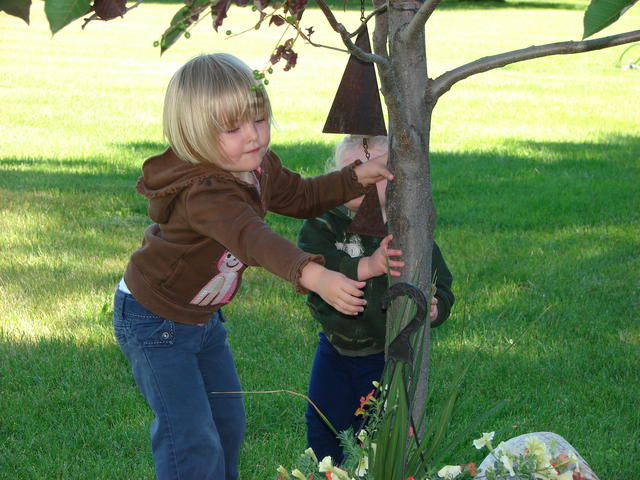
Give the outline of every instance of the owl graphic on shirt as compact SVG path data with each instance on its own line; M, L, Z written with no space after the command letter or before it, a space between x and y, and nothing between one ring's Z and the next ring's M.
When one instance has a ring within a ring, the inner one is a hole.
M245 265L231 253L227 250L221 255L216 264L218 272L198 293L189 303L202 306L220 305L224 305L228 303L236 292L239 282L240 272Z
M349 236L345 235L343 242L335 242L335 247L339 250L344 252L348 254L351 258L355 258L363 256L364 252L364 248L362 244L362 241L360 236L356 234L352 234Z

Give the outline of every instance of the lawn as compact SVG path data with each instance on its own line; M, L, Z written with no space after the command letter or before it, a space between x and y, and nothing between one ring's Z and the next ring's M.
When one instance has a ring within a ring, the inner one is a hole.
M480 426L477 433L496 429L501 440L530 431L553 431L565 437L585 457L602 480L638 478L640 370L640 111L637 107L640 73L614 67L623 47L586 54L542 59L479 75L455 86L436 106L432 135L434 200L438 210L436 236L455 278L456 304L450 320L432 334L430 385L436 399L457 365L476 353L452 427L454 431L505 398L509 406ZM263 69L280 32L265 30L228 38L211 30L208 19L161 57L153 45L178 6L164 3L143 4L121 20L90 23L83 32L78 21L51 39L40 3L33 6L31 26L0 12L0 347L0 479L153 479L148 433L151 418L114 340L111 327L111 297L131 251L138 246L147 220L145 200L133 190L144 158L162 149L161 112L165 85L178 66L200 51L230 51L256 68ZM244 390L287 389L305 393L318 328L291 286L259 269L252 269L234 303L225 310L230 338ZM477 57L515 48L581 37L581 3L455 4L436 12L427 39L431 77ZM272 146L288 166L305 174L320 174L339 136L320 133L347 58L337 52L300 45L299 65L291 72L274 71L269 88L276 118ZM304 447L304 400L287 394L247 395L248 430L241 461L242 479L272 479L279 463L291 465ZM336 40L316 10L304 14L315 29L315 42L336 45ZM470 440L447 457L449 464L482 460ZM300 222L271 215L268 221L281 234L294 240ZM252 13L235 9L221 30L242 31ZM640 9L635 8L604 34L638 28ZM357 10L341 15L350 26L358 24Z

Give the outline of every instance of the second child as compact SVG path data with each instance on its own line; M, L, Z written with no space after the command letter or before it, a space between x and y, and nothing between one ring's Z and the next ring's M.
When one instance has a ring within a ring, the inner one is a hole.
M306 220L299 234L298 245L306 252L323 255L326 267L341 273L354 280L367 282L364 289L367 305L363 312L354 317L345 315L331 306L315 293L309 293L307 302L312 315L322 327L310 377L309 397L339 433L351 427L357 432L363 421L355 415L360 399L371 391L373 381L379 381L385 364L384 352L386 331L386 316L381 307L381 298L387 287L387 257L391 275L397 277L405 263L400 260L402 252L389 247L393 236L377 237L347 232L364 198L358 197L314 219ZM452 290L452 277L439 248L434 241L432 259L432 271L435 277L436 293L433 297L429 317L432 327L439 325L447 319L454 301ZM308 405L306 415L308 446L313 449L319 459L330 455L338 465L344 458L339 441L312 406ZM337 146L335 154L335 167L342 168L365 156L361 136L348 136ZM367 137L372 160L381 158L386 162L388 145L386 136ZM386 180L377 184L381 208L384 216Z

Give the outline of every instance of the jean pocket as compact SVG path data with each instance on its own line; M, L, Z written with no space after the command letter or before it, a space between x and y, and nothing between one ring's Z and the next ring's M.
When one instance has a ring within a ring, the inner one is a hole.
M174 344L175 334L175 325L172 321L151 313L147 315L129 314L131 321L131 337L137 344L143 347L167 347Z

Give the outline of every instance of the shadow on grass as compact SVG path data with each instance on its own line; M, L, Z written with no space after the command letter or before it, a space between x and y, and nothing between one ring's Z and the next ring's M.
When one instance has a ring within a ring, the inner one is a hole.
M526 151L526 154L510 155L502 152L490 153L457 153L435 152L432 159L434 167L434 201L441 206L441 216L448 225L472 227L474 231L501 231L515 233L531 230L554 230L582 224L589 225L624 223L630 221L620 212L628 211L637 194L634 185L640 180L637 159L640 155L640 136L612 136L605 141L597 143L586 142L576 143L566 142L550 143L516 140L506 143L514 146L513 150ZM618 194L610 195L616 189Z
M433 153L434 196L440 211L438 230L458 243L440 244L460 285L469 281L468 298L459 298L453 318L434 333L433 363L442 371L434 373L432 389L437 394L452 366L468 360L473 349L481 349L480 361L473 369L461 406L463 423L489 407L495 399L513 397L510 407L484 424L485 431L521 425L521 431L551 426L581 450L586 445L596 465L612 464L605 451L598 451L593 439L607 438L606 449L626 451L635 397L626 390L637 383L637 345L613 349L620 331L638 310L623 276L617 275L637 258L637 238L617 237L616 226L639 225L636 207L639 176L640 136L613 136L603 143L545 143L514 140L509 151L526 151L518 155L497 152ZM0 461L0 476L32 478L146 478L151 471L147 440L148 411L135 389L127 366L113 341L90 346L73 336L95 323L109 331L109 318L100 315L100 300L92 313L61 320L62 331L72 338L31 341L4 337L0 328L0 356L3 372L0 377L1 432L10 463ZM25 288L24 298L41 308L57 300L28 290L36 286L61 284L56 295L73 298L84 292L111 292L121 271L119 265L103 266L100 261L126 257L139 243L146 220L146 201L133 190L142 158L163 150L161 145L151 142L118 145L127 159L132 148L142 151L139 164L123 166L122 159L0 159L0 188L9 200L2 208L29 218L45 211L52 226L36 225L11 247L13 252L30 251L35 243L46 258L59 257L57 264L5 264L0 271L5 291ZM313 340L301 344L315 325L306 321L297 296L290 303L259 307L230 319L230 339L237 353L241 378L255 377L244 388L261 380L271 386L284 377L296 387L306 378ZM301 437L304 405L285 396L249 399L248 450L264 443L266 454L251 456L257 477L289 459L268 457L279 438ZM273 147L291 168L320 171L331 150L324 144L306 143ZM453 353L444 347L464 321L463 305L472 305L471 344ZM493 346L524 331L523 348L500 354ZM301 222L274 216L273 225L293 235ZM616 472L610 465L607 478L631 478L631 459ZM244 289L254 302L260 296L261 278L256 274L254 291L248 281ZM482 295L498 288L500 303L488 304ZM466 457L472 449L467 444L450 463ZM602 298L606 312L590 312L599 303L592 298ZM547 305L553 306L543 318L536 320ZM90 254L93 262L73 263ZM539 390L548 404L539 407ZM612 404L618 406L614 415L606 416Z
M0 434L4 448L0 455L0 478L101 478L105 479L150 478L153 474L147 432L144 425L150 422L150 414L135 386L127 364L115 341L100 341L94 344L74 338L59 330L54 333L57 337L36 340L16 337L5 338L0 329L0 355L2 365L0 405L4 414L0 422ZM93 322L108 325L111 321L106 318L92 318Z

